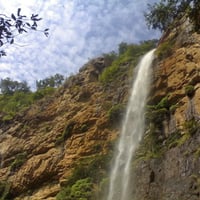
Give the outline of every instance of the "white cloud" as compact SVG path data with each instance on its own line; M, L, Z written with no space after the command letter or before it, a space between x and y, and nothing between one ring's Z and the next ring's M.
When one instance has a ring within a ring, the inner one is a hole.
M141 40L150 39L159 34L148 30L144 23L143 12L147 4L157 0L68 0L50 0L46 1L40 0L16 0L8 1L0 0L0 13L7 13L9 16L12 12L16 12L18 7L22 7L22 12L29 16L33 13L37 13L44 19L38 24L43 28L50 28L50 34L49 38L45 38L41 33L30 33L22 37L17 38L16 45L6 48L8 56L1 59L0 66L0 78L4 78L8 76L14 79L22 80L26 79L31 85L35 85L35 80L45 78L56 73L60 73L67 76L76 71L90 58L116 49L119 43L123 41L128 42L138 42Z

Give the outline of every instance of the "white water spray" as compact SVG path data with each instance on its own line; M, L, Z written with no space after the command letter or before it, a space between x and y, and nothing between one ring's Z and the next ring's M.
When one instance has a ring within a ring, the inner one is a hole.
M130 180L131 172L130 167L131 169L131 163L134 153L140 142L142 138L144 130L144 115L146 100L148 94L151 77L151 64L153 60L154 56L154 49L145 55L140 62L137 67L137 75L133 84L132 90L127 109L125 119L123 123L122 129L117 148L113 167L112 168L110 178L109 192L108 195L107 200L131 200L131 192L130 187L131 189Z

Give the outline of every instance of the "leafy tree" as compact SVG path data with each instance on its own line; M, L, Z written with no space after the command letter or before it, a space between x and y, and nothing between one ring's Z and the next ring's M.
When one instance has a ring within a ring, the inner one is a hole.
M113 51L109 53L105 53L101 55L104 57L105 65L106 66L110 66L115 59L116 61L117 56L118 56L116 52Z
M43 89L49 87L53 87L51 88L58 87L61 85L62 85L62 84L64 80L64 76L60 74L54 74L56 75L52 76L46 78L42 80L36 81L36 84L37 90Z
M124 42L121 42L119 45L118 50L119 54L121 54L125 53L128 48L128 44Z
M177 19L181 18L184 16L188 16L194 25L195 31L199 30L200 26L200 1L198 0L162 0L158 3L154 3L153 5L148 4L148 10L149 11L144 14L146 22L149 27L154 29L158 29L161 31L166 31L169 27L173 25L174 20Z
M0 48L6 44L13 44L16 36L20 34L26 33L31 30L44 32L43 33L47 36L48 36L48 31L49 29L42 30L38 30L38 21L42 20L43 19L38 17L40 16L37 14L32 14L30 18L29 18L26 16L21 14L21 8L18 8L17 13L18 14L13 14L12 12L11 16L8 16L4 14L0 14ZM0 57L5 56L6 56L6 52L5 51L0 49Z
M26 81L18 82L19 81L14 81L9 78L4 78L6 79L1 79L0 84L1 93L3 94L10 95L14 94L16 92L23 92L25 93L30 92L30 88L27 83Z
M198 32L200 31L200 1L198 0L193 0L191 4L191 9L189 11L189 17L193 23L194 25L194 30Z

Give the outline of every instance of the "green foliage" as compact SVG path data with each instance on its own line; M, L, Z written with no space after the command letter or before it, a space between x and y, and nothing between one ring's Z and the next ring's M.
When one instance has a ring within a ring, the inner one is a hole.
M55 90L55 88L51 87L45 87L47 88L40 89L33 93L33 100L38 100L44 98L45 96L49 96L53 94L54 94Z
M63 132L61 136L57 138L56 143L56 145L58 145L62 143L68 139L70 137L71 137L74 126L76 123L72 121L68 123Z
M77 182L70 187L67 187L62 190L62 191L57 194L56 199L59 200L90 200L92 196L92 193L93 185L90 178L84 178L86 179L81 179L77 181L75 181Z
M56 75L52 76L46 78L42 80L36 81L36 85L38 91L39 90L47 88L52 88L61 86L64 80L64 76L60 74L54 74Z
M67 179L60 192L57 194L56 199L59 200L78 200L76 199L83 200L87 200L94 199L95 194L94 190L94 186L101 182L105 176L106 171L108 166L108 162L110 158L109 155L94 155L96 156L92 156L81 159L80 161L75 164L74 169L72 172L71 176Z
M11 172L12 171L15 171L21 167L23 165L27 158L27 154L28 153L25 152L17 154L15 159L12 163L10 167Z
M200 156L200 147L198 148L197 149L194 154L195 158L197 158L197 160Z
M2 120L4 121L2 122L8 122L13 119L14 115L15 114L10 113L6 115L5 115Z
M6 200L9 194L10 190L10 183L9 183L6 181L0 181L0 200Z
M198 123L195 119L191 119L191 120L185 122L184 125L185 132L192 136L195 134L200 127L199 121Z
M176 110L178 107L178 105L171 105L169 109L171 114L174 114Z
M5 113L3 120L7 121L8 120L13 118L13 115L14 117L16 113L26 108L32 104L33 102L33 100L32 93L16 92L12 95L0 95L0 112Z
M199 20L200 12L199 14L200 6L200 1L196 0L161 0L160 2L152 4L152 5L148 4L148 12L145 13L145 19L149 27L154 29L158 29L161 31L165 31L170 28L174 26L174 21L183 17L183 16L187 16L191 20L194 25L195 32L200 30L200 24Z
M119 46L119 54L109 67L105 68L99 78L99 79L102 83L107 84L119 78L119 77L124 75L127 71L128 70L124 67L121 67L124 65L128 63L134 65L136 65L138 61L139 58L151 49L155 47L157 41L155 40L151 40L147 41L143 41L139 44L131 44L121 43Z
M200 11L199 13L200 7L200 1L198 0L189 0L190 3L191 1L191 6L188 10L188 15L194 26L194 31L198 32L199 34L200 30Z
M124 42L121 42L119 45L118 49L119 55L123 54L127 51L128 47L128 44Z
M109 178L107 177L105 178L103 178L100 182L95 192L95 198L93 199L106 199L105 195L108 194L109 186Z
M128 62L132 62L135 66L138 62L138 59L150 50L156 47L157 40L148 40L146 41L142 41L138 44L131 44L127 45L126 50L123 54L119 55L119 64L127 63Z
M107 167L109 159L110 159L109 155L97 155L95 156L87 157L76 163L72 174L67 181L66 185L67 184L71 185L75 183L77 180L87 178L91 178L92 180L92 182L97 183L103 176Z
M80 130L82 133L87 131L89 128L87 124L82 124L80 128Z
M5 78L7 79L1 79L0 84L1 93L7 95L11 95L15 93L16 92L22 92L26 93L31 91L30 90L29 86L28 86L26 81L20 82L11 80L10 78Z
M165 143L165 149L167 150L177 146L181 146L179 145L183 144L183 139L184 138L186 137L182 135L180 130L177 130L173 133L172 133L166 138ZM182 139L182 136L184 137Z
M161 127L162 125L163 120L168 116L169 112L166 108L163 108L155 110L150 110L147 112L146 113L146 120L149 122L151 122L155 124L156 125L158 126L156 127Z
M195 92L194 86L192 85L189 85L185 86L185 93L189 98L190 96L190 98L194 96Z
M189 133L187 132L183 134L181 130L177 129L176 131L172 133L167 137L163 137L162 135L162 131L158 130L156 126L153 124L151 124L146 135L145 135L141 145L136 153L136 161L139 160L146 160L163 156L166 151L172 148L183 145L187 140L191 137Z
M112 124L116 124L117 123L123 118L125 111L125 106L121 104L117 104L117 105L112 106L110 110L109 108L108 114L109 120Z
M193 191L192 190L193 194L194 194L198 197L199 197L200 185L200 177L198 173L196 174L192 174L190 177L192 185L191 183L192 188L191 186L191 188Z
M167 42L162 42L164 43L160 44L156 51L156 53L159 59L162 59L170 56L171 54L172 56L173 50L173 42L171 41L165 41Z
M104 57L105 66L110 66L115 59L116 61L117 55L117 53L113 51L112 52L101 55Z
M103 73L101 74L99 78L101 82L106 83L108 83L114 80L117 76L119 72L119 65L116 64L116 61L113 65L113 62L112 65L109 67L104 69Z
M154 124L151 124L149 127L149 131L147 133L144 137L140 146L136 153L136 160L147 160L153 158L157 158L161 156L163 152L162 145L162 140L159 140L159 136L160 132L159 132Z
M4 114L3 115L2 120L5 122L12 120L13 117L18 113L22 111L27 108L36 101L48 96L53 95L56 89L52 87L45 87L36 91L37 92L31 92L29 87L26 82L22 82L14 81L9 78L5 78L7 79L1 79L0 86L1 91L0 98L0 112ZM58 78L59 79L54 85L58 86L59 82L60 79ZM58 75L53 76L57 78Z
M170 105L168 98L168 96L167 96L163 98L158 103L157 105L153 105L147 106L147 111L145 115L146 117L147 122L150 122L154 124L159 128L163 127L162 126L162 123L164 119L166 119L167 116L168 118Z
M93 145L92 150L93 153L100 153L102 150L103 144L101 143L97 143Z
M175 3L166 2L165 0L160 0L162 1L158 3L154 3L153 5L148 4L148 13L145 13L145 19L149 28L158 29L162 31L166 31L167 29L172 23L174 19L177 14L176 6Z
M3 117L3 121L8 121L12 119L16 114L17 113L22 111L27 108L36 101L45 97L51 95L55 92L55 88L44 88L44 89L34 92L27 92L17 91L10 95L4 94L0 94L0 112L4 113Z
M145 136L136 154L136 161L139 160L147 160L152 158L156 158L162 156L168 149L178 147L184 144L192 136L199 130L200 126L199 122L194 119L185 122L182 129L178 129L171 133L167 137L162 134L163 130L163 126L162 122L169 116L169 113L173 114L178 105L170 105L170 103L167 96L163 98L162 98L160 102L159 101L157 105L152 105L147 107L147 111L146 115L147 123L149 127Z
M165 97L161 99L161 101L157 104L156 109L163 109L161 108L169 109L170 105L169 103L168 96L165 96Z

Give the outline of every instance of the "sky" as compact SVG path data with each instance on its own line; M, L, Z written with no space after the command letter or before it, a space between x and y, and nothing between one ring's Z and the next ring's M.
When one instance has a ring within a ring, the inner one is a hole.
M134 43L145 40L160 38L160 33L149 29L146 25L143 14L146 11L148 3L158 2L155 0L27 0L0 0L0 13L10 16L12 13L16 13L18 8L22 8L21 13L31 17L32 12L43 18L38 24L41 29L49 28L50 37L45 37L42 32L30 32L17 37L13 45L4 46L4 50L7 52L7 56L0 58L0 79L8 77L14 80L21 81L27 81L30 86L34 89L36 80L44 79L57 73L64 75L66 77L77 73L82 66L91 59L112 51L117 51L118 46L121 42Z

